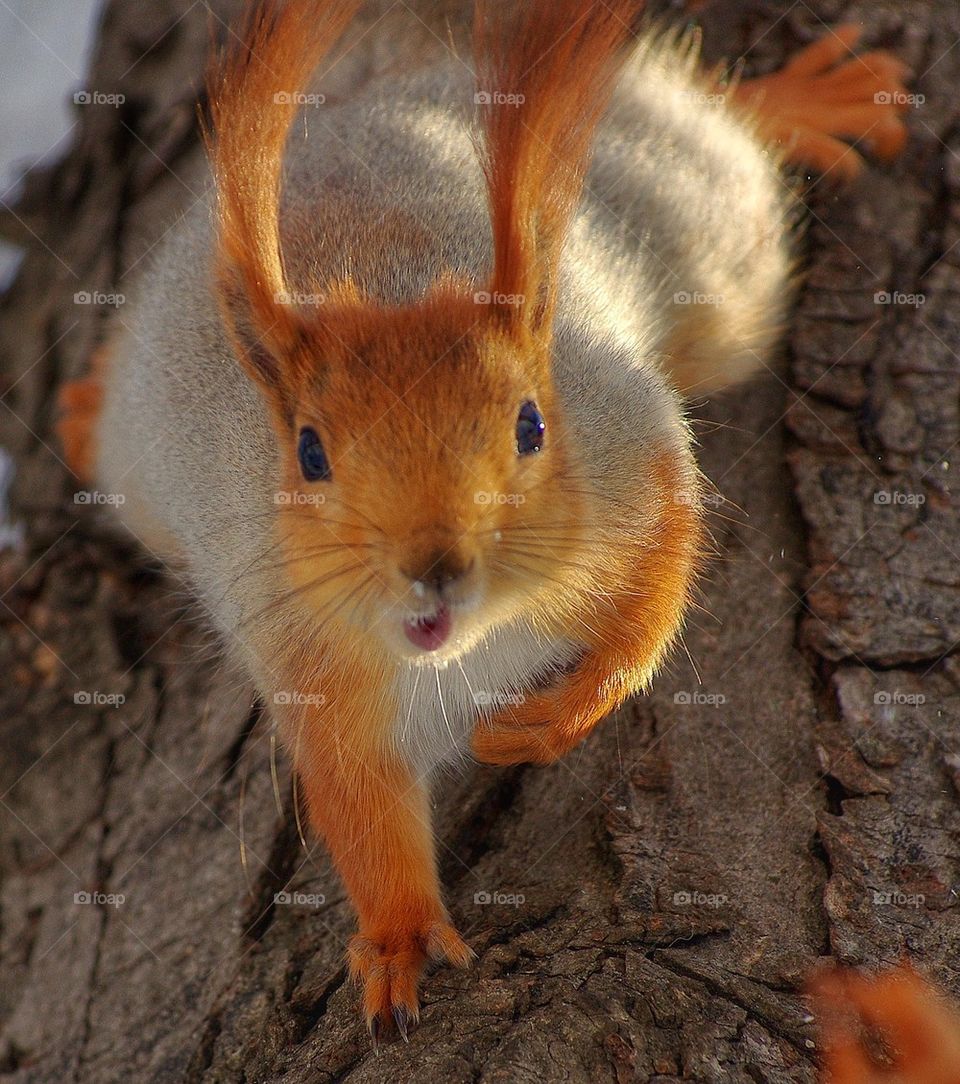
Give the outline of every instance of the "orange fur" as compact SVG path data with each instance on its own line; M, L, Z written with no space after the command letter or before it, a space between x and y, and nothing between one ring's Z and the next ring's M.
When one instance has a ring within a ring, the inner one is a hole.
M597 579L586 563L588 508L548 364L559 252L580 192L590 138L604 106L637 4L621 1L585 13L577 0L532 3L508 48L491 5L479 5L476 45L499 92L524 94L524 106L492 105L486 115L486 158L495 254L490 293L524 295L519 305L475 305L476 287L441 269L427 296L393 307L363 295L351 281L317 284L327 301L308 314L276 301L286 289L278 226L281 159L293 110L270 111L273 94L296 91L342 28L353 5L303 1L248 21L245 43L212 81L214 136L208 139L220 196L219 289L238 352L269 406L281 456L280 485L299 498L278 507L277 536L289 589L255 631L261 655L293 690L323 682L323 705L283 711L313 826L325 840L359 914L359 932L349 951L351 970L364 984L364 1009L372 1029L394 1016L400 1024L417 1014L417 982L430 956L464 964L470 953L449 923L440 900L426 792L393 744L390 657L368 630L409 591L409 574L437 551L465 566L482 556L488 580L482 620L490 628L518 598L527 601L530 618L547 632L579 635L582 608L596 593ZM552 707L563 713L551 735L557 756L633 689L645 684L680 623L699 542L696 509L673 499L684 478L664 459L644 485L659 487L660 533L654 545L623 545L601 586L614 592L613 627L596 643ZM296 459L296 434L302 425L320 430L333 475L313 504ZM520 459L509 437L519 404L533 398L550 420L550 439L542 454ZM523 494L524 504L478 502L479 491ZM305 615L303 629L277 626L297 605ZM465 385L483 408L463 416ZM398 220L386 227L401 238L406 225ZM302 28L316 19L305 50Z
M55 429L63 449L67 464L77 478L85 482L92 481L97 450L95 436L96 423L102 409L108 352L106 346L102 346L93 353L88 374L84 377L63 383L58 394L58 408L59 416Z
M478 556L489 557L489 591L496 596L522 592L539 568L531 555L521 568L496 561L491 549L493 532L501 531L504 546L521 543L531 519L551 531L550 567L574 562L582 548L583 501L568 488L575 469L563 437L563 418L550 383L533 383L513 354L512 340L491 331L488 308L442 291L415 305L383 310L351 305L331 307L329 335L316 329L316 350L326 360L322 377L305 369L295 391L297 423L321 423L335 479L322 504L310 505L291 439L283 443L283 487L306 496L279 508L278 527L293 590L304 591L318 613L328 613L353 592L353 607L371 627L384 607L396 606L407 589L403 570L420 565L434 548L465 565ZM551 420L550 453L520 463L504 434L521 400L534 395ZM463 388L468 384L486 407L470 419L469 444L464 448ZM478 502L477 493L523 493L523 505ZM406 350L410 341L417 341L417 351Z
M508 303L500 309L508 320L520 315L531 329L548 328L556 297L558 267L564 239L581 192L594 131L609 99L631 29L642 5L635 0L610 0L602 4L584 5L581 0L554 0L549 4L528 4L519 16L497 0L479 0L476 6L475 33L479 91L492 99L481 113L484 130L484 159L494 243L494 265L490 290L494 296L522 298L520 304Z
M348 954L351 974L364 985L363 1007L368 1024L392 1018L416 1020L419 1010L417 987L427 960L446 960L461 967L467 964L472 954L451 925L440 898L427 791L423 781L417 780L393 749L387 731L395 710L386 693L388 670L371 660L368 651L339 652L334 666L304 647L302 641L267 645L288 689L318 695L321 705L295 708L285 719L311 823L325 841L359 916L359 932L351 941Z
M630 41L639 0L531 0L518 15L502 0L478 0L474 39L482 91L498 97L480 115L494 257L488 283L467 282L442 267L424 296L389 306L348 280L314 284L327 301L307 311L286 302L291 291L279 236L284 154L298 99L349 23L360 0L261 0L244 23L239 44L217 63L210 77L211 127L205 134L218 197L215 281L224 321L241 364L263 394L279 449L279 485L297 499L276 504L276 540L284 590L241 631L264 694L297 693L273 701L288 737L314 829L322 836L357 911L359 930L347 953L372 1031L393 1017L401 1031L418 1012L418 984L428 959L466 964L471 953L450 923L440 895L427 791L393 728L405 705L396 704L397 659L370 629L425 583L411 572L443 560L460 568L483 565L486 581L460 617L476 642L521 614L540 634L581 640L586 651L565 680L477 729L477 755L498 763L553 760L581 740L606 713L647 683L679 629L703 543L699 504L684 435L676 422L676 448L658 450L637 482L651 524L618 523L615 540L595 527L597 494L584 483L549 363L561 250L581 193L592 138ZM86 470L92 458L89 422L99 407L96 377L63 392L70 415L62 426L71 461ZM519 456L514 429L520 404L533 399L549 420L549 437L538 455ZM304 484L295 446L302 426L321 432L332 476ZM416 251L417 223L385 212L381 239L395 249ZM523 502L478 502L480 491L523 497ZM471 295L486 285L495 302L478 306Z
M860 153L843 140L848 138L858 145L871 147L880 158L892 159L902 151L908 135L901 116L907 108L907 96L903 81L908 72L906 65L887 51L875 51L856 57L852 52L863 30L855 25L840 26L797 54L781 70L770 75L745 81L732 90L734 103L744 105L756 115L761 135L782 148L786 161L810 166L848 181L856 177L864 166Z
M849 970L831 971L816 978L810 986L822 1032L823 1084L955 1084L960 1084L960 1013L908 966L872 977Z
M212 129L204 131L218 196L219 234L217 273L227 326L232 330L240 355L254 377L276 395L283 356L296 348L301 329L294 310L280 301L287 288L279 236L279 216L283 155L290 127L299 110L297 98L359 7L359 0L304 0L283 4L275 0L263 0L250 8L237 45L213 65L208 81ZM242 290L252 327L245 336L238 314L238 296Z
M563 681L518 705L503 709L489 722L479 723L474 738L474 752L481 761L503 765L526 762L545 764L558 759L585 738L600 721L629 696L647 687L665 652L678 633L688 603L693 578L704 552L704 530L698 495L678 467L675 456L665 453L652 463L644 483L656 491L660 517L652 535L640 545L624 547L618 563L607 566L591 593L597 601L597 610L588 623L568 631L587 641L588 649L579 664Z

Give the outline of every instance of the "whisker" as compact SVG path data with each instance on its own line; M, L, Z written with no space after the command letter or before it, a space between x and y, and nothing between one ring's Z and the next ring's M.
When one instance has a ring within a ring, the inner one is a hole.
M405 742L409 735L409 729L413 711L416 701L416 696L423 671L423 667L418 667L411 696L402 736L402 740Z
M240 627L244 627L251 622L263 617L284 605L308 594L317 588L327 584L362 567L355 562L350 562L332 571L282 593L281 595L273 599L264 607L250 615L242 621Z

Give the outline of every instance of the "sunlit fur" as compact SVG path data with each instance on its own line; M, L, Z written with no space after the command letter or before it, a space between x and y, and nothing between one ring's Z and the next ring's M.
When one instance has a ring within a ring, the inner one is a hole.
M560 589L581 593L595 582L585 565L587 532L584 500L571 485L579 473L564 417L545 366L529 366L522 339L503 330L496 313L467 297L442 288L418 305L388 308L352 303L333 304L303 345L305 363L296 374L294 431L307 424L321 432L333 474L330 482L304 482L291 439L284 440L284 491L298 495L278 507L278 524L292 590L324 616L341 600L341 618L357 632L380 637L389 648L403 655L422 655L401 635L401 620L428 612L430 607L415 591L413 574L437 551L471 569L448 598L454 613L453 637L431 662L467 651L491 626L507 623L520 612L547 631L560 632L555 596ZM542 453L518 457L514 424L521 403L533 398L550 421ZM483 410L463 409L465 388ZM537 540L550 542L550 551L539 550Z
M606 103L636 12L634 3L612 4L589 14L573 2L531 6L516 20L495 5L477 4L475 28L480 83L517 98L519 107L487 109L481 154L488 188L494 260L489 281L462 281L451 268L437 267L435 284L421 301L398 306L365 296L351 281L310 283L324 302L308 313L284 300L296 293L286 275L279 233L281 154L293 109L265 110L259 105L300 86L308 72L329 49L352 5L305 4L296 18L316 28L301 49L290 8L250 18L244 42L211 81L215 137L209 141L219 199L218 284L222 306L242 358L264 392L280 447L286 500L278 506L279 538L291 587L276 602L314 608L328 641L371 631L399 656L423 656L403 637L403 621L430 614L436 601L417 597L410 571L437 553L471 568L446 600L453 614L453 636L427 660L434 665L471 649L491 627L507 624L522 612L527 623L547 635L568 635L570 619L607 587L603 561L587 561L589 511L577 480L579 456L553 387L550 356L562 244L581 189L593 131ZM331 483L304 487L294 452L302 424L320 431L334 472ZM534 457L517 458L513 424L521 402L534 399L550 423L545 449ZM480 289L508 301L478 306L473 295ZM672 639L680 613L670 622L650 619ZM676 608L683 601L665 592L661 603Z
M670 349L692 313L671 301L677 289L710 290L718 275L728 296L714 344L697 344L712 374L747 371L782 319L789 254L784 229L785 199L774 166L737 117L704 114L690 90L701 85L669 43L630 40L639 3L539 0L520 7L484 0L476 17L479 88L462 62L443 52L411 55L317 112L290 107L314 67L330 68L354 3L299 0L260 8L212 75L209 145L215 192L171 231L114 344L96 443L102 487L127 494L123 522L183 565L232 654L251 673L287 739L314 829L323 837L358 912L360 930L349 951L369 1022L417 1012L417 982L427 958L469 959L440 899L425 777L472 752L489 763L550 762L581 741L606 713L649 682L680 632L703 547L700 485ZM403 623L438 606L419 571L438 553L463 572L444 593L453 633L437 652L412 647ZM320 434L333 472L329 480L305 482L295 452L303 425ZM532 398L547 420L543 451L518 457L515 430L518 409ZM375 68L377 50L404 52L376 23L350 40ZM474 108L475 89L512 96L516 103ZM730 327L749 335L734 364L728 355Z
M250 341L238 344L240 357L270 396L278 394L279 370L285 356L296 346L297 322L291 309L277 303L286 284L279 235L282 161L290 127L299 109L296 99L360 5L360 0L304 0L284 6L272 1L251 5L240 34L233 34L220 62L212 65L208 85L212 130L203 126L216 186L219 231L215 270L226 322L237 339L238 302L246 307L261 350L250 350Z
M475 7L474 40L480 94L511 96L517 104L482 111L483 141L479 147L487 182L494 247L494 264L490 292L524 299L519 305L505 307L505 316L526 320L528 326L549 328L556 302L557 274L567 230L581 192L593 135L620 70L638 8L636 2L616 2L591 5L558 0L550 4L529 4L512 13L507 5L481 1Z
M628 695L647 687L681 629L703 548L701 489L679 389L700 393L738 380L761 367L790 302L789 196L757 132L779 130L770 111L818 120L798 102L797 67L778 93L707 106L716 82L696 71L692 49L655 32L632 39L640 0L480 1L474 15L467 0L368 0L353 22L354 0L265 0L232 35L209 80L208 166L194 180L216 189L170 229L119 321L105 373L64 393L67 454L107 492L125 494L119 518L147 547L182 567L234 660L252 676L287 741L313 828L325 841L359 916L348 954L370 1026L417 1017L419 979L427 959L470 960L440 898L426 777L471 753L490 763L550 762L567 752ZM451 638L434 652L412 647L403 623L438 606L433 590L452 613ZM301 426L317 429L333 468L330 480L305 482L295 455ZM514 437L518 408L531 398L547 420L543 450L520 458ZM322 108L297 106L316 69L329 96ZM438 554L460 574L440 588L428 576ZM681 303L685 293L723 296L715 308ZM465 59L472 19L477 82ZM475 91L508 99L475 106Z

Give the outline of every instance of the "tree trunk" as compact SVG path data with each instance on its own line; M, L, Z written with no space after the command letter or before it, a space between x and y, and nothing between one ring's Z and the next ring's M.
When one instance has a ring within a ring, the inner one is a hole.
M805 978L824 958L872 966L908 958L958 995L960 840L960 674L952 654L960 635L960 518L951 485L960 446L960 142L956 121L960 20L955 0L782 3L718 0L701 11L708 57L748 55L751 70L766 71L833 22L863 14L871 43L893 47L913 66L924 102L910 111L911 145L895 168L873 169L848 191L810 183L802 292L782 360L748 387L694 410L704 469L724 496L712 518L717 551L686 646L651 694L628 705L567 760L547 769L477 770L443 782L435 795L443 879L453 917L479 957L470 972L437 969L425 983L422 1022L410 1041L372 1053L342 961L353 918L323 848L300 839L288 765L249 686L225 668L181 586L119 542L98 508L80 505L51 433L55 386L84 369L105 328L105 307L74 303L75 293L129 294L139 261L173 214L197 198L180 169L197 147L194 104L209 38L206 8L183 0L113 0L106 13L89 86L126 95L123 106L83 109L75 145L58 167L30 175L21 204L0 219L2 231L30 248L17 282L0 303L0 441L16 458L12 516L26 525L25 545L0 554L0 662L4 753L0 771L0 1076L13 1082L212 1081L744 1082L814 1081L817 1037L801 992ZM219 0L218 14L236 16L237 3Z

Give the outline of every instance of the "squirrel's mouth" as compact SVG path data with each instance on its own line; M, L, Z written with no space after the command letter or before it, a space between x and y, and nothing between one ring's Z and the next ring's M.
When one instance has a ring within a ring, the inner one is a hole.
M403 626L404 632L408 640L417 647L425 651L434 651L442 647L449 637L452 629L452 617L447 607L441 604L434 614L404 621Z

